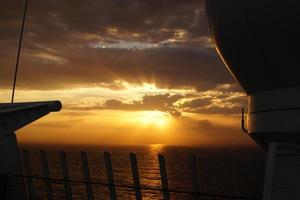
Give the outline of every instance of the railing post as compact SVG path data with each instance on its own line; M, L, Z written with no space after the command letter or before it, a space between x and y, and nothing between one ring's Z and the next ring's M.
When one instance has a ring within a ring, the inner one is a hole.
M170 195L168 189L168 180L166 167L165 160L164 156L160 154L158 154L159 163L160 171L161 180L163 192L163 199L166 200L170 200Z
M64 182L64 186L66 197L67 200L72 200L72 191L71 187L69 171L68 166L66 154L65 152L61 150L60 153L60 157L61 167L63 174Z
M231 157L226 158L228 159L228 163L231 176L232 182L232 190L234 195L239 195L239 191L238 186L236 172L235 167L233 161Z
M130 153L131 168L132 170L133 179L134 183L135 191L136 200L142 200L142 197L140 185L140 179L138 169L137 159L135 154L134 153Z
M200 181L199 177L200 179L199 172L199 166L197 157L193 156L191 156L189 157L191 173L192 177L193 187L193 192L198 193L200 193ZM194 197L194 199L199 199L199 195L195 194Z
M51 183L49 179L50 177L48 162L47 156L47 152L43 150L40 150L40 154L42 165L43 171L43 175L45 179L44 182L45 180L45 186L48 200L53 200L53 196L52 191Z
M115 200L117 199L116 195L114 179L113 171L112 166L111 157L109 153L108 152L104 152L104 156L106 167L107 176L109 185L110 195L111 200Z
M26 178L26 180L28 191L28 199L30 200L34 200L35 198L34 188L33 183L31 171L30 159L28 150L24 149L23 151L22 149L23 160L24 170Z
M91 178L90 173L88 160L87 153L83 151L80 152L81 156L82 163L84 176L85 178L85 180L86 184L85 182L86 189L88 200L93 200L94 198L93 193L92 186L90 182L91 182Z
M23 192L21 193L25 194L24 199L24 200L28 200L27 192L26 189L27 189L26 186L26 177L24 177L25 173L24 164L24 160L22 160L21 150L20 152L19 150L18 155L20 161L19 165L20 163L21 174L18 174L22 176L18 178L21 178L20 184L22 184L22 188ZM0 193L1 195L1 190Z

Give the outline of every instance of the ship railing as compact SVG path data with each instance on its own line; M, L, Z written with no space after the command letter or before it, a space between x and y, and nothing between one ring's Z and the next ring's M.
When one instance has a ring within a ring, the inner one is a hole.
M164 200L171 200L171 193L178 194L184 194L192 196L196 200L204 199L211 200L260 200L263 198L236 195L216 194L200 192L200 185L198 159L194 156L190 156L190 166L192 174L192 178L193 190L191 191L173 189L169 188L167 171L166 166L165 156L158 154L158 158L159 164L161 187L153 187L141 185L136 154L132 153L129 154L133 181L133 185L121 184L115 183L111 157L110 153L104 151L104 158L107 178L107 182L92 181L89 166L87 153L84 151L80 151L83 173L84 180L75 180L70 178L69 167L67 160L67 156L65 151L60 151L60 162L63 178L51 178L48 163L47 152L43 150L40 151L40 155L43 172L43 176L33 176L31 166L28 150L22 150L22 161L23 174L17 175L16 176L24 179L24 184L27 194L27 199L31 200L36 199L36 195L33 180L41 180L44 182L46 195L48 200L54 200L54 194L52 188L52 184L63 184L64 186L65 200L73 200L72 183L85 185L86 196L88 200L94 200L93 186L99 185L108 187L110 200L116 200L117 198L116 188L125 188L134 190L136 200L142 200L143 198L142 191L157 191L161 192Z

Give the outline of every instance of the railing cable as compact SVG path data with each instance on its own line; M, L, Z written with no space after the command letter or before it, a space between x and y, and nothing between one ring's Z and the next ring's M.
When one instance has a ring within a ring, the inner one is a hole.
M49 178L38 176L17 175L14 176L18 177L29 178L44 180L46 179L50 181L54 184L61 182L77 183L84 184L99 185L106 186L110 186L122 188L137 189L149 190L156 191L166 192L175 193L179 193L186 194L203 196L210 197L218 197L235 199L244 200L261 200L260 198L254 197L237 196L231 195L219 194L215 194L199 192L185 191L183 190L165 189L153 187L145 186L136 187L136 186L120 184L113 184L100 182L90 181L90 182L79 180L74 180L58 178Z

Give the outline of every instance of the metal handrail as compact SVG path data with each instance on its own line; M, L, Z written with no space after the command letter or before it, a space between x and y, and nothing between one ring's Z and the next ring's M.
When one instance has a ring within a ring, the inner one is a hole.
M18 175L15 175L16 177L29 178L52 181L51 182L51 183L56 184L64 182L95 185L110 186L112 186L121 188L136 189L166 192L186 194L203 196L204 197L218 197L235 199L246 200L261 200L261 198L253 197L242 196L238 196L222 194L215 194L199 192L195 192L183 190L168 189L164 189L155 187L143 186L138 187L133 185L117 184L104 183L104 182L91 181L75 180L59 178L51 178L39 176Z
M145 185L141 185L138 169L138 164L136 156L134 153L130 153L130 159L132 172L133 184L119 184L115 183L113 170L110 153L104 151L104 158L107 176L107 182L92 181L88 161L87 152L81 151L81 157L84 177L80 180L72 180L69 174L69 169L67 156L64 151L60 151L60 158L61 168L63 175L61 178L54 178L50 177L47 155L46 151L41 150L41 160L43 168L43 176L36 176L31 173L31 167L29 161L29 154L28 150L22 150L24 162L23 162L25 170L23 174L15 175L21 178L23 178L25 182L29 183L36 179L44 180L45 184L45 188L49 200L53 200L53 192L51 188L51 184L63 184L65 192L66 199L72 200L72 190L71 183L85 184L88 200L93 200L93 194L92 185L100 185L108 187L110 191L110 200L116 200L117 196L115 188L117 187L121 188L134 189L136 200L142 200L142 194L141 190L159 191L163 193L163 200L170 200L170 193L175 193L188 194L194 196L195 198L202 197L206 197L214 199L251 200L261 200L260 197L239 196L237 192L232 195L222 194L216 194L201 192L200 188L198 162L199 162L198 158L194 156L190 156L190 165L193 176L193 189L190 191L174 189L169 188L168 183L168 178L166 166L166 161L164 155L158 154L159 167L160 171L161 186L159 187ZM28 192L34 196L35 196L35 192L34 185L26 183Z

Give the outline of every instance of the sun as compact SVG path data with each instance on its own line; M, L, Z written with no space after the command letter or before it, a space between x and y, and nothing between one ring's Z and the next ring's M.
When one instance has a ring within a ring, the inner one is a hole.
M137 117L137 122L145 126L150 126L165 127L168 123L170 119L170 115L167 113L159 111L142 111L141 113L140 111Z

